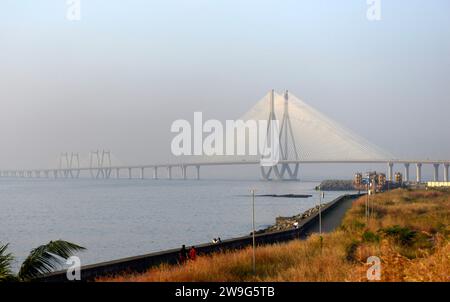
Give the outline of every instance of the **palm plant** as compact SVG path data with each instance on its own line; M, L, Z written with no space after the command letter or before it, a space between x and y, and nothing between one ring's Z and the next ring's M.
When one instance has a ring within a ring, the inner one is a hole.
M65 263L66 260L75 253L79 251L85 250L85 248L69 242L61 240L51 241L48 244L42 245L32 250L21 266L18 274L14 275L11 269L11 264L14 259L11 253L7 253L8 244L4 245L0 245L0 281L10 281L14 280L23 281L28 281L53 271Z
M11 262L12 262L14 258L11 253L7 253L8 244L4 245L0 245L0 282L8 281L12 279L13 279L13 274L11 268Z

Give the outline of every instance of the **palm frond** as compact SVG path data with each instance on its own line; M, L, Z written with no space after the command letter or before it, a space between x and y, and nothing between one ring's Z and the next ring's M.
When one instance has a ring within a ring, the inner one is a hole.
M11 253L6 252L8 248L9 244L3 245L0 242L0 282L8 281L14 279L14 276L11 269L11 264L14 258Z
M19 278L23 280L29 280L38 277L43 274L49 273L62 266L67 258L79 251L85 250L85 248L69 242L61 240L51 241L47 245L42 245L32 250L30 254L23 263L18 274Z

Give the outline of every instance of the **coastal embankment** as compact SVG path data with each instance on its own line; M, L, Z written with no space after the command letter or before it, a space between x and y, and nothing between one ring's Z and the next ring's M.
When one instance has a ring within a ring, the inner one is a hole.
M179 248L155 253L85 266L81 268L81 277L82 281L88 281L107 276L112 276L122 274L133 274L142 273L152 268L163 264L170 265L178 264L178 258ZM303 217L305 213L291 219L297 219L299 225L289 227L285 226L283 230L279 231L267 230L255 235L255 240L257 245L261 245L274 244L299 239L304 239L313 233L318 232L319 228L319 215L317 210L311 210ZM344 195L325 205L321 208L322 226L322 232L332 231L339 226L346 212L351 206L352 202L361 195L355 194L353 195ZM253 237L250 235L247 236L225 240L218 244L211 243L195 245L199 256L208 255L219 252L231 251L246 248L252 244ZM60 271L43 276L37 281L50 282L63 282L67 280L65 271Z
M251 281L288 282L361 281L408 282L414 281L425 282L450 282L450 191L397 189L391 191L374 195L369 197L365 196L353 201L340 226L332 232L321 234L313 234L304 240L294 240L258 246L255 252L256 272L252 268L253 251L250 246L240 250L231 250L201 256L181 265L162 265L154 267L143 273L132 273L100 278L95 281L134 282L150 282L154 281L171 282L247 282Z

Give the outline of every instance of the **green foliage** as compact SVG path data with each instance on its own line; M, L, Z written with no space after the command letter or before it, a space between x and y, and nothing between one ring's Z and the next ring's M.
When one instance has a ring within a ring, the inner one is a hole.
M7 281L14 279L14 276L11 269L11 262L12 262L14 258L11 253L7 253L8 244L4 245L0 244L0 282Z
M365 223L360 221L356 219L352 220L349 224L350 228L351 229L356 231L361 230L366 227L366 225Z
M69 242L61 240L52 241L45 245L40 246L37 248L32 250L30 254L21 266L18 276L14 274L11 269L11 264L14 259L11 253L7 253L8 244L4 245L0 245L0 282L27 281L40 276L46 273L50 273L76 252L85 250L85 248Z
M409 246L413 244L417 236L417 232L407 227L402 227L398 225L382 229L378 231L386 236L395 238L396 241L403 245Z
M69 242L61 240L51 241L47 245L42 245L32 250L30 254L23 263L18 274L19 278L23 280L29 280L38 277L43 274L52 272L58 267L63 264L65 260L71 256L76 252L85 250L85 248Z
M380 240L380 236L372 232L367 230L362 235L362 241L365 242L373 242L373 243L381 241Z

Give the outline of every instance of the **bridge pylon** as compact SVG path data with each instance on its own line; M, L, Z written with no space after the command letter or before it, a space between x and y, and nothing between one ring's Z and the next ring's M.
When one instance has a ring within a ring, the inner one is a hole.
M60 171L62 177L68 178L70 170L70 161L69 156L67 152L63 153L61 153L59 159L58 168Z
M89 157L89 170L92 178L106 178L106 179L110 178L112 171L111 167L112 165L111 156L111 152L104 150L101 152L97 150L95 151L91 151Z
M79 153L73 153L72 151L70 159L70 174L72 178L79 178L80 174L80 158Z
M289 92L286 90L284 94L284 111L278 136L279 140L280 159L284 161L298 161L299 157L291 124L289 112ZM298 180L299 168L299 164L297 163L291 165L287 163L282 163L282 164L269 167L261 166L261 175L264 180ZM270 135L269 131L273 130L272 124L277 121L275 113L275 95L273 89L270 94L270 112L268 122L268 131L266 140L270 141Z

